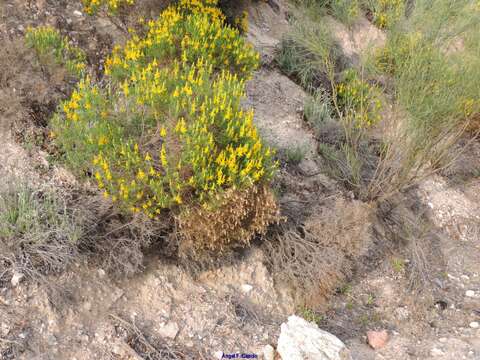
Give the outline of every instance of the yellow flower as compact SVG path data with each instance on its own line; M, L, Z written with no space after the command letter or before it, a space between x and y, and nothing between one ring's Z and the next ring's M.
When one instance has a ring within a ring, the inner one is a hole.
M137 179L142 180L145 178L145 173L141 170L139 170L137 174Z

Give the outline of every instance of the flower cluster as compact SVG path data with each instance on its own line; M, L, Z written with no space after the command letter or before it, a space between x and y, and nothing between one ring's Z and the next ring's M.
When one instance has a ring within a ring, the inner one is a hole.
M236 27L243 33L247 33L249 28L248 16L248 12L247 11L243 11L241 15L235 18L234 22Z
M225 25L223 18L212 8L216 1L183 0L179 5L167 8L158 19L148 24L148 31L144 39L134 35L123 48L117 47L106 63L106 76L111 86L101 90L87 79L80 82L77 89L63 106L63 114L53 122L58 141L67 155L80 152L86 156L84 166L91 167L99 187L108 198L134 213L141 212L154 219L163 210L184 204L201 203L205 209L211 207L211 200L226 189L241 189L270 179L276 167L271 150L262 143L253 122L253 112L244 110L241 105L245 82L258 65L258 54L242 39L237 30Z
M347 116L352 116L356 126L360 128L365 128L375 124L380 120L381 102L379 96L379 89L376 87L371 85L364 81L354 69L350 69L345 72L343 81L338 84L336 89L337 95L337 100L340 107L343 108Z
M403 34L389 38L385 46L377 48L374 53L374 64L377 70L383 73L394 75L395 73L402 64L407 64L410 58L420 50L424 50L432 45L426 43L424 38L421 32L416 31L407 34Z
M64 65L69 73L76 76L81 76L85 69L86 55L80 48L70 45L67 37L62 37L58 30L50 26L41 26L43 27L31 28L31 27L27 29L25 40L27 45L36 51L40 61L48 63L49 57L53 57L53 59L57 64Z
M171 61L178 58L184 63L192 63L199 59L203 59L204 64L210 64L214 70L226 69L244 78L258 67L259 54L255 52L251 45L247 44L235 29L224 25L223 18L214 11L207 11L205 7L200 8L199 13L191 12L192 4L198 2L194 0L185 1L189 4L185 9L181 6L168 8L161 14L158 20L148 22L148 34L142 39L134 35L132 39L128 41L124 48L116 47L112 55L106 62L106 74L118 79L126 78L139 69L144 68L146 64L154 59L161 59L165 61Z
M83 5L86 13L90 15L96 13L99 9L103 7L107 8L109 12L114 13L122 6L131 5L135 4L135 0L82 0Z
M405 0L376 0L370 3L371 7L369 10L372 12L373 17L373 21L378 27L383 29L388 28L395 24L403 15L405 10Z

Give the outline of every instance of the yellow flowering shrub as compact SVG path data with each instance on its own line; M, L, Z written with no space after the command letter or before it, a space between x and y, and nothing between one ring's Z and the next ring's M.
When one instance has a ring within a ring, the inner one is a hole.
M234 23L237 28L243 33L247 33L249 28L248 13L247 11L243 11L242 14L234 19Z
M423 49L429 50L430 44L426 44L422 33L418 32L412 32L407 34L403 34L389 38L385 46L377 48L374 53L374 61L375 68L381 72L394 75L398 68L402 66L403 63L408 63L411 57Z
M369 84L360 77L356 70L352 69L348 69L345 73L342 81L337 85L336 92L338 105L345 111L345 115L350 116L354 122L356 127L363 128L369 127L377 123L381 118L380 112L382 105L379 96L379 89L376 87Z
M134 4L136 0L81 0L84 7L86 13L91 15L95 13L101 8L106 8L109 12L114 13L122 6L130 6Z
M371 0L367 2L367 8L371 11L374 23L380 28L389 28L395 24L404 14L405 10L405 0Z
M35 50L41 63L48 63L52 58L57 64L65 66L68 72L75 76L81 76L85 69L86 55L80 48L70 45L67 37L62 37L59 31L50 26L44 26L40 27L34 28L29 27L26 32L25 40L27 45Z
M157 218L165 209L191 209L183 213L201 214L224 206L224 194L232 192L242 194L246 189L267 184L277 167L271 150L263 144L253 123L253 112L242 108L241 101L245 94L245 82L258 66L259 56L235 29L225 25L223 16L215 6L216 1L185 0L164 10L156 21L150 21L144 38L135 35L122 47L116 47L106 62L105 79L108 85L102 89L88 78L83 79L53 121L53 132L67 160L76 169L91 171L104 195L127 211L144 214L150 218ZM277 210L264 213L263 223L267 224L274 219ZM252 208L243 214L256 214L261 203L250 201ZM237 241L242 231L232 231L229 236ZM232 222L237 227L246 226L244 222ZM258 227L251 227L251 231L259 231Z

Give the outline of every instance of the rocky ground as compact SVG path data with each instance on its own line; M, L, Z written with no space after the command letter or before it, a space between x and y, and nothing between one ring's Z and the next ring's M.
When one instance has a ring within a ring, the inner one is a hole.
M317 294L311 298L311 314L295 305L297 294L279 281L271 271L263 247L256 246L242 254L234 262L194 275L161 256L153 254L147 257L145 271L130 278L112 278L100 267L79 261L65 273L40 282L28 281L20 276L0 285L0 359L212 359L228 353L252 353L271 360L282 333L287 334L289 329L280 325L293 313L315 322L345 343L353 359L480 359L480 179L474 177L459 180L445 174L432 176L410 192L393 213L423 219L424 231L415 231L407 242L401 235L395 243L372 222L368 239L360 228L344 234L337 251L330 252L334 263L321 264L326 274L340 266L349 268L324 289L337 290L333 295ZM48 150L37 146L32 138L48 136L40 130L31 133L25 129L44 124L54 109L55 103L69 92L72 86L63 74L45 74L20 43L26 27L49 23L57 26L88 50L89 64L99 64L113 44L125 40L125 28L113 18L102 16L92 18L83 14L79 1L39 0L35 1L5 0L0 4L0 38L5 45L0 51L0 174L2 178L15 174L36 183L49 182L61 187L75 180L58 165L48 163ZM265 139L281 151L299 145L306 148L305 157L297 167L282 167L280 183L287 189L280 194L280 202L287 213L301 213L306 206L313 209L305 221L312 219L312 214L340 211L333 204L341 203L367 213L369 206L340 193L339 185L321 173L321 163L316 154L316 140L303 120L302 109L306 95L300 87L278 71L273 60L274 50L288 26L285 13L289 9L281 2L259 2L249 6L250 28L248 37L262 54L263 66L248 85L246 104L255 108L257 125ZM353 62L366 44L382 40L382 34L365 21L352 34L336 23L338 39ZM464 160L470 166L478 166L480 148L474 146ZM146 1L137 10L147 14L161 7L162 2ZM361 243L353 261L344 249ZM346 356L343 350L326 358ZM127 25L131 14L125 14L123 20Z

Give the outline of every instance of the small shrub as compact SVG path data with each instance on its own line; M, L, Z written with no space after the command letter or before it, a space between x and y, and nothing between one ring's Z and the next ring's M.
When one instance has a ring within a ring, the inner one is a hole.
M105 8L111 13L116 13L121 7L134 5L135 0L81 0L84 7L86 13L91 15L97 13L101 8Z
M361 12L359 0L321 0L314 2L315 6L319 6L319 7L324 9L326 13L332 16L337 19L341 22L348 26L352 25L357 19Z
M236 17L234 22L236 27L243 33L247 33L249 28L248 16L248 12L247 11L243 11L241 15L237 17Z
M395 272L399 273L403 273L405 269L405 260L399 258L395 258L393 259L392 260L392 267Z
M287 162L288 163L292 165L299 165L305 157L307 150L305 146L303 145L297 145L290 148L286 149L285 153Z
M56 64L65 66L68 72L73 75L79 77L85 72L86 55L80 48L70 45L67 37L62 37L58 30L49 26L42 26L44 27L32 28L28 28L26 34L26 44L35 50L41 63L48 64L52 58Z
M162 217L164 211L173 209L178 213L205 216L210 209L233 193L245 195L258 192L246 189L262 188L272 177L276 167L271 150L263 144L253 123L253 113L242 108L240 103L244 93L244 84L258 64L259 56L235 29L225 25L223 15L212 0L202 2L183 0L178 5L167 8L156 21L149 21L147 35L143 39L136 35L122 48L116 47L106 62L105 76L109 87L101 88L85 78L54 119L52 125L56 139L71 166L83 172L92 172L105 197L110 199L126 212L143 214L152 219ZM248 224L235 222L231 225L241 227L231 232L233 238L238 239L236 232L241 233ZM182 214L180 224L189 223Z
M329 76L334 70L338 58L337 51L330 33L324 22L318 19L319 7L314 7L303 11L299 17L293 21L291 31L286 34L282 41L280 49L276 59L281 69L289 76L294 77L303 88L312 93L319 87L330 88L330 81Z
M360 5L358 0L329 0L329 8L330 6L332 16L333 16L343 23L347 25L352 25L358 18L361 13L360 10Z
M318 133L325 124L331 122L333 119L334 110L333 109L330 97L324 89L321 88L316 90L313 94L309 96L305 102L304 107L304 115L306 120L313 128Z
M373 22L381 29L387 28L391 28L393 26L401 19L405 12L405 0L364 0L364 6L371 14Z
M76 220L75 215L68 212L65 199L48 189L44 190L38 190L19 182L10 184L8 188L0 192L0 274L4 275L15 270L32 277L44 274L61 271L69 265L77 251L77 245L83 233L83 228Z
M309 308L304 306L299 309L299 315L305 319L305 320L313 323L318 325L322 322L324 318L323 315L319 314L315 311Z
M343 118L349 122L353 122L353 126L360 128L372 126L380 121L380 111L382 106L379 96L380 92L378 88L369 84L361 78L357 71L353 69L349 69L344 72L343 80L339 82L336 88L337 103L344 112Z

